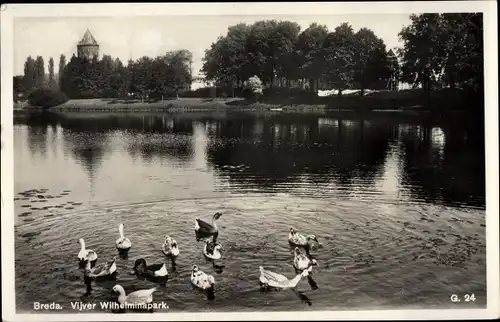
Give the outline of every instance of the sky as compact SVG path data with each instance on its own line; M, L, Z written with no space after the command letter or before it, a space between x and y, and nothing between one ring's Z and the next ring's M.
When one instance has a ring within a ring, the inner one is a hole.
M314 15L292 16L277 15L269 16L256 15L250 16L225 15L213 16L151 16L119 17L86 17L14 18L14 75L22 75L25 61L28 56L42 56L47 67L50 56L54 59L55 73L58 73L58 64L60 55L65 54L68 61L76 51L76 46L88 28L100 46L100 57L105 54L117 57L125 64L131 58L135 60L143 56L155 57L171 50L186 49L193 53L193 75L199 75L205 50L220 36L226 35L228 27L240 23L252 24L254 21L271 19L296 21L303 31L313 22L326 25L330 31L344 22L351 24L355 31L365 27L370 29L385 42L388 49L402 46L398 39L398 34L402 27L410 24L409 14L351 14L347 15Z

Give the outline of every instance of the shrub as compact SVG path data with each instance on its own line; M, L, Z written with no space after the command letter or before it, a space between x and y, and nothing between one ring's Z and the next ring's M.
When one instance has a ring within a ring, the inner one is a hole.
M250 96L248 94L252 93L251 94L251 98L255 99L255 101L257 101L259 97L263 95L263 91L264 87L262 82L258 76L254 76L250 78L245 82L244 86L247 91L244 91L246 95L244 96Z
M68 101L68 98L65 93L61 92L57 92L50 89L44 88L40 88L35 90L29 94L28 99L29 104L33 106L37 106L41 107L45 109L62 104Z

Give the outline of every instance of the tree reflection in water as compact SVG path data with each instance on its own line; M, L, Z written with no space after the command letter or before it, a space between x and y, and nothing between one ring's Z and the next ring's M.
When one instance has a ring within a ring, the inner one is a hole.
M17 123L28 125L27 145L32 152L46 153L47 148L46 127L62 127L64 145L81 164L90 177L94 179L107 154L123 149L134 159L139 156L142 162L149 163L166 160L181 167L196 163L196 168L204 168L204 163L215 170L215 175L228 184L224 189L245 191L249 189L267 192L279 191L300 192L307 185L310 194L334 193L341 194L344 188L346 194L369 190L380 194L380 180L387 172L387 162L397 162L399 184L417 199L454 204L466 203L484 207L485 182L484 149L480 128L467 127L463 121L454 120L442 125L432 118L411 116L405 119L397 119L383 114L359 115L263 114L247 114L234 112L225 115L201 114L108 114L88 115L84 113L47 114L20 119ZM200 157L194 153L204 153Z

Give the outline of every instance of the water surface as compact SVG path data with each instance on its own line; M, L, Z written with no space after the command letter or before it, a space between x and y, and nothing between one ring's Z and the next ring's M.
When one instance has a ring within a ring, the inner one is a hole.
M167 301L171 311L193 311L357 309L454 308L484 307L486 303L484 154L483 143L458 122L451 121L445 126L425 117L393 118L385 113L360 116L348 115L266 114L142 114L68 113L15 118L14 131L15 165L15 229L16 305L19 312L33 312L33 301L62 303L65 312L72 312L70 301L98 302L113 299L110 292L114 284L121 284L127 292L158 285L128 274L136 259L142 257L150 264L166 261L160 249L166 233L178 240L181 252L177 268L166 285L159 285L154 301ZM312 291L305 278L296 288L308 297L311 305L304 303L291 291L264 293L259 290L259 265L292 278L295 274L287 238L290 226L305 234L315 233L323 247L312 251L319 264L312 273L320 289ZM120 222L133 245L127 259L118 258L118 280L93 284L92 294L87 296L82 273L77 264L78 238L84 238L88 248L96 250L102 263L116 255L115 243ZM209 221L214 212L221 212L219 240L224 246L224 270L218 274L202 255L202 244L195 241L194 220L197 216ZM203 294L192 290L189 279L193 263L216 278L216 300L208 301ZM452 293L475 293L476 302L454 304L449 300Z

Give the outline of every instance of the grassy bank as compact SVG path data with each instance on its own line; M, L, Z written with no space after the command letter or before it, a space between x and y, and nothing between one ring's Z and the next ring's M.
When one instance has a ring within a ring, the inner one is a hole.
M211 111L222 111L230 109L236 111L268 110L309 111L322 111L326 108L324 104L297 104L293 103L289 104L269 102L250 102L240 98L216 99L192 98L179 98L179 99L159 101L150 101L142 102L138 100L97 99L73 99L63 104L50 108L49 111L60 112L188 112ZM41 108L26 105L14 109L18 110L31 111L41 110Z
M413 89L394 92L387 91L371 92L362 97L357 92L339 96L316 97L263 97L258 103L239 98L216 99L206 98L184 98L143 102L139 100L105 99L72 99L63 104L50 108L51 111L62 112L191 112L229 110L240 111L277 111L318 112L335 110L340 111L375 111L398 112L415 112L461 110L472 104L482 104L480 100L472 98L461 90L445 89L424 94L421 89ZM21 106L17 108L28 111L39 109L31 106Z

